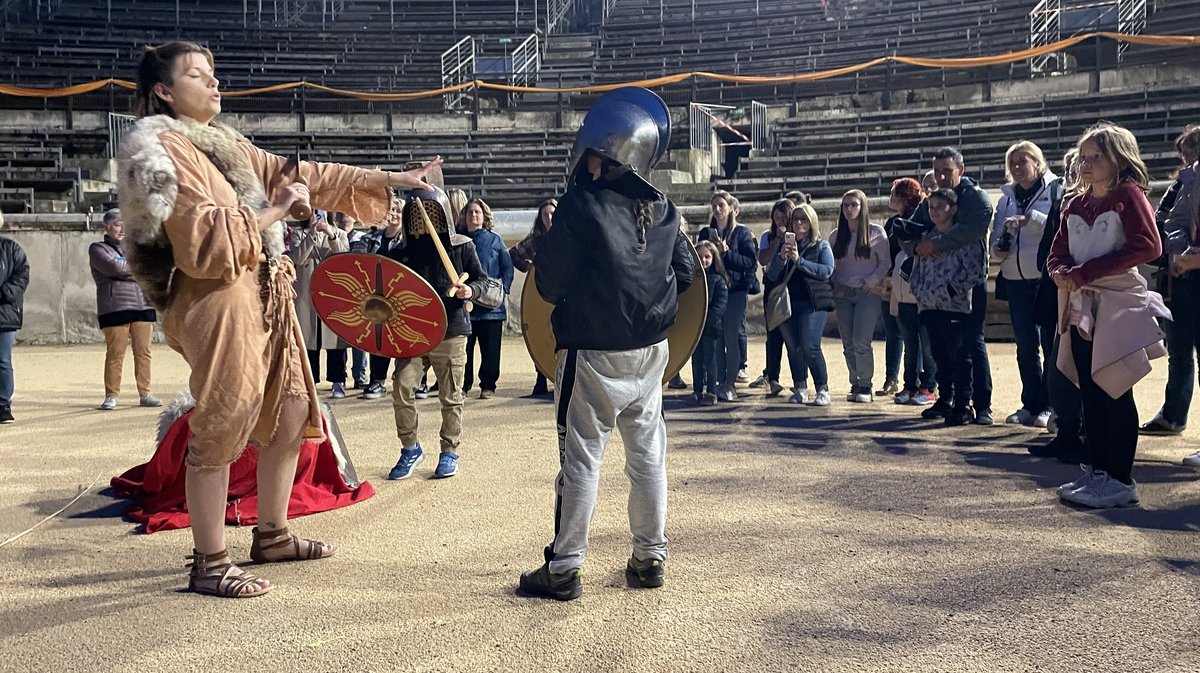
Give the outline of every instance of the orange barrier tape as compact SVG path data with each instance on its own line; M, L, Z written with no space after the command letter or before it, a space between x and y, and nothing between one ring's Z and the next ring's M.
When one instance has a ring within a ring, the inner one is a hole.
M743 84L782 84L817 81L856 73L889 62L928 68L973 68L1012 63L1059 51L1096 37L1143 45L1165 47L1200 47L1200 36L1138 35L1108 32L1077 35L1040 47L997 55L961 58L932 58L897 56L881 57L855 65L811 73L774 76L751 76L729 75L699 71L675 74L635 81L577 87L529 87L477 80L439 89L405 93L367 92L338 89L308 82L290 82L257 88L222 92L225 97L244 97L305 87L333 95L371 101L406 101L432 97L473 88L520 93L600 93L627 86L658 87L679 83L692 78ZM19 97L54 98L86 94L111 85L129 89L137 89L133 82L111 78L66 87L54 88L31 88L0 84L0 95Z

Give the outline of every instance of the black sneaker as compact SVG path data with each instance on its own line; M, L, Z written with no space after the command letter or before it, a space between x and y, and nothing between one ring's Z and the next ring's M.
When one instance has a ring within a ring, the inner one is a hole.
M1168 421L1160 415L1156 415L1152 420L1144 424L1139 427L1139 434L1151 436L1179 436L1183 431L1185 426L1175 424Z
M680 374L677 374L669 381L668 386L669 389L687 389L689 386L689 384L685 382Z
M550 598L561 601L567 601L575 599L581 596L583 591L580 579L581 571L577 569L561 574L551 573L547 562L536 570L522 573L519 583L520 590L532 596Z
M944 418L944 424L948 426L959 426L971 424L976 419L971 407L960 407L952 409L950 413Z
M11 412L11 407L0 407L0 424L11 424L15 422L15 420Z
M947 417L951 413L952 409L950 403L942 400L937 400L933 405L921 412L921 417L930 420Z
M658 588L664 585L664 562L657 559L642 561L631 555L625 571L628 586L632 588Z
M994 421L991 409L984 409L980 410L976 410L974 416L974 423L977 425L986 426L990 426L994 424Z

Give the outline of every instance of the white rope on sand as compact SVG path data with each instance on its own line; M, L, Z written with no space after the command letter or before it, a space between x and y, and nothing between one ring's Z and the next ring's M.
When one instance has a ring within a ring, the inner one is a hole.
M83 489L69 502L61 508L27 529L7 539L0 543L1 548L21 538L30 533L43 524L49 521L62 513L77 501L91 489L104 473L99 473L96 477L87 487Z

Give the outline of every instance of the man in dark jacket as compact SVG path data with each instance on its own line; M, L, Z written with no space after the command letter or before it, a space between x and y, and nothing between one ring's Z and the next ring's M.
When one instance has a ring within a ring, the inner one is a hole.
M30 268L24 251L14 240L0 235L0 424L14 423L14 418L11 412L11 403L14 390L14 374L12 364L12 354L16 332L22 327L24 293L29 283ZM2 214L0 214L0 229L4 223Z
M134 355L135 374L141 407L159 407L162 403L151 394L151 344L156 312L148 303L131 272L123 251L124 229L119 210L111 208L103 216L105 232L103 240L92 243L89 250L91 272L97 288L97 308L99 325L105 336L106 350L104 375L105 397L100 409L115 410L120 390L125 352L131 341Z
M580 578L605 446L614 426L620 430L626 450L626 473L630 480L629 517L634 549L625 569L630 586L651 588L663 585L666 555L666 428L662 413L661 385L668 357L667 332L676 319L678 295L693 281L693 263L675 206L643 178L666 152L670 121L665 104L650 91L630 87L617 90L600 99L588 113L574 145L569 188L558 204L550 231L537 240L534 262L538 294L555 306L551 319L559 353L555 379L560 471L556 481L555 536L545 550L545 564L520 576L520 589L532 595L571 601L583 593Z
M985 249L993 216L993 207L988 196L973 179L964 176L965 167L962 155L955 148L945 147L934 153L933 172L939 188L947 188L955 191L958 201L954 227L935 242L926 239L915 246L915 254L926 257L946 253L967 245L984 245ZM968 337L975 343L971 353L973 402L976 425L991 425L993 421L991 406L992 384L988 355L984 339L983 327L987 308L986 278L972 291L972 310ZM925 200L918 208L911 220L933 226L928 210L929 204ZM921 414L927 418L949 414L950 409L934 405Z
M451 477L457 473L464 401L463 384L466 361L466 338L471 332L471 323L465 305L470 298L484 291L483 272L473 244L467 237L452 233L449 202L444 192L437 188L434 192L414 191L408 193L403 212L405 239L403 244L379 252L407 266L430 283L443 302L447 317L445 338L423 357L396 360L392 394L397 433L402 445L401 456L387 478L395 480L408 478L425 456L417 436L419 418L415 406L415 392L424 372L422 359L429 359L438 382L442 414L439 461L434 476L438 478ZM416 199L430 218L457 274L467 274L465 284L448 276L433 239L427 232ZM446 296L453 287L453 296Z

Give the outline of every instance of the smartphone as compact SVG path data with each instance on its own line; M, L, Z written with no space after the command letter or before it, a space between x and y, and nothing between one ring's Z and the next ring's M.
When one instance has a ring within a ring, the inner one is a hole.
M793 232L786 232L784 237L784 241L786 244L793 245L796 243L796 234Z

